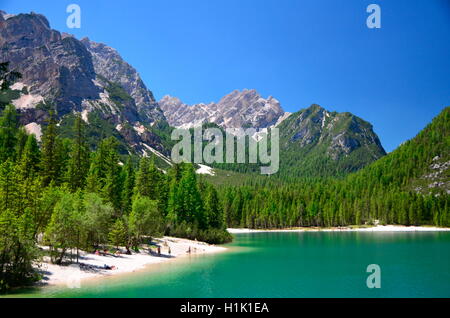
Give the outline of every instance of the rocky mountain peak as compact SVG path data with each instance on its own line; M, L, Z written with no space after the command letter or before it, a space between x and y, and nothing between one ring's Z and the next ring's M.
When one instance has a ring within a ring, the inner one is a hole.
M49 109L55 109L59 119L64 125L64 120L76 112L81 112L84 120L89 123L90 114L108 128L120 127L117 131L130 148L139 152L147 146L162 150L158 138L147 129L156 122L166 120L151 92L145 85L137 72L131 65L124 61L116 50L104 44L94 42L86 38L80 41L71 35L52 30L47 19L42 15L33 13L10 16L3 12L0 21L0 62L9 62L10 69L22 73L22 78L14 86L11 101L21 113L20 118L22 125L32 124L37 127L45 123Z
M160 101L160 103L166 104L170 104L174 106L179 106L183 104L181 100L179 98L168 95L165 95Z
M282 133L282 141L287 149L295 149L306 154L319 152L334 160L339 160L353 156L363 162L364 160L371 161L377 159L386 154L382 146L378 137L374 132L371 124L352 114L348 113L344 113L330 112L315 103L309 107L293 114L279 126ZM359 155L355 154L360 151Z
M224 128L236 128L243 127L266 128L272 126L285 114L278 100L270 96L266 99L261 96L255 89L246 89L242 90L235 90L222 98L216 103L189 105L184 104L177 98L166 96L158 102L170 124L176 127L191 127L206 122L215 123Z

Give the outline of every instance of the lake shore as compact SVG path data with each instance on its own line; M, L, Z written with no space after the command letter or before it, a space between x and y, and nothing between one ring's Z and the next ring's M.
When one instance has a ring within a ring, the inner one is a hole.
M450 231L450 228L437 227L429 226L413 226L391 225L378 225L376 226L346 227L334 227L330 228L312 227L289 228L283 229L259 229L237 228L227 228L228 232L232 234L249 233L279 232L343 232L347 231L364 232L422 232L445 231Z
M50 263L49 258L44 256L44 261L35 265L43 275L43 279L37 284L41 286L48 286L65 285L71 288L76 288L80 285L81 281L110 276L130 273L145 269L153 264L157 264L191 255L197 255L221 252L228 250L227 248L192 240L170 237L164 237L153 240L153 248L147 245L143 245L138 253L134 252L130 255L125 254L125 249L121 249L122 253L119 255L110 254L102 255L80 251L79 256L79 263L75 263L62 265L57 265ZM379 225L377 226L345 227L324 228L316 227L278 229L263 229L231 228L227 229L231 234L250 233L285 232L425 232L450 231L450 228L444 228L428 226L421 226ZM155 247L160 245L161 253L159 256ZM109 268L113 269L106 269L105 265ZM191 252L188 253L189 248Z
M82 280L129 273L144 269L152 264L156 264L191 255L195 255L222 252L227 248L208 244L203 242L171 237L162 237L164 238L154 239L153 243L160 247L161 254L158 254L157 248L146 245L142 246L139 253L135 252L130 255L125 254L125 250L121 248L122 254L118 255L108 253L105 255L89 253L82 251L79 252L79 263L75 263L64 265L59 265L51 264L48 257L45 257L43 262L36 265L37 269L43 274L43 278L37 285L65 285L71 288L75 288L79 287ZM105 269L106 264L109 269Z

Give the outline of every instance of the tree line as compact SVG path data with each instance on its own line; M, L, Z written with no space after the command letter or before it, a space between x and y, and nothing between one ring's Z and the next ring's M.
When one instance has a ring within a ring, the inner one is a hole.
M228 225L232 227L242 227L266 229L271 228L304 227L314 226L325 227L332 227L354 225L373 224L377 221L381 224L424 225L450 226L449 207L449 196L422 195L411 191L403 191L397 187L377 187L370 189L361 184L330 179L319 181L314 183L298 181L290 184L275 185L271 183L260 185L251 185L227 187L220 190Z

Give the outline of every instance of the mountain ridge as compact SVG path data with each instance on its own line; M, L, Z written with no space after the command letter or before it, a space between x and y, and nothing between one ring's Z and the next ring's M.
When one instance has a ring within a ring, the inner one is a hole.
M206 123L214 123L224 128L232 128L251 127L259 129L269 127L275 125L280 118L286 114L281 107L280 102L271 96L264 98L254 89L244 89L240 91L236 89L231 92L220 99L217 103L213 102L207 104L203 103L192 105L184 104L179 98L166 95L159 102L160 106L164 113L169 123L173 126L179 128L191 128Z
M81 41L71 35L53 30L45 16L36 13L9 15L4 12L0 15L0 47L2 51L2 62L10 62L10 68L22 73L22 79L12 87L10 99L20 113L21 124L30 125L39 130L46 124L50 110L54 110L61 126L65 124L75 112L81 112L85 122L95 121L101 126L107 126L109 130L115 130L115 134L121 141L124 151L140 154L147 153L147 147L163 152L168 153L158 135L152 131L151 126L160 121L165 121L164 116L152 94L145 85L136 70L121 58L117 51L105 45L91 41L86 38ZM113 58L116 63L109 63Z
M105 133L117 137L121 144L121 154L132 153L141 156L150 155L156 151L166 158L173 143L169 141L172 128L168 126L190 128L204 123L215 124L223 128L254 128L261 130L275 126L279 127L282 146L281 159L281 169L296 176L331 176L354 171L383 156L385 152L370 124L349 113L330 112L315 104L308 108L292 114L285 112L277 99L271 96L264 98L254 89L235 90L221 98L218 102L188 106L176 97L165 96L160 101L156 101L151 91L146 87L135 68L122 59L118 51L102 43L91 41L88 37L79 40L70 35L51 29L48 20L42 15L33 13L9 16L2 12L0 19L0 47L3 53L1 62L9 61L11 69L19 71L24 76L8 94L20 113L20 122L31 131L40 132L45 124L51 110L55 111L63 132L69 131L75 112L81 112L82 118L88 124L88 134L92 137L90 145L94 147ZM69 133L62 137L70 137Z

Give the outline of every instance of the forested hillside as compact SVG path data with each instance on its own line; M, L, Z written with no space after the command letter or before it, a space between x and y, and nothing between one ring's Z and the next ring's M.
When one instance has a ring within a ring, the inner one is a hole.
M155 165L153 159L144 156L136 167L130 157L125 161L119 156L117 140L113 137L103 139L95 152L89 150L85 124L80 114L76 115L72 129L72 139L62 138L56 121L51 114L42 137L42 143L38 142L34 134L28 134L19 124L18 114L13 105L7 105L0 116L0 291L39 279L31 264L44 254L37 244L50 246L49 255L54 263L61 264L70 249L93 251L101 246L124 246L130 253L152 237L164 234L200 240L212 243L223 243L231 240L231 236L225 229L225 219L218 195L214 187L198 180L193 166L189 164L173 165L165 174Z
M295 179L299 177L317 177L344 176L349 173L354 172L364 167L382 157L386 154L378 137L374 132L371 124L356 116L347 112L342 113L330 112L318 105L313 104L309 107L291 115L278 126L280 130L280 177L284 179L290 178Z
M318 105L313 104L309 107L292 114L278 125L279 133L279 146L280 170L272 176L283 180L298 180L298 178L311 178L343 177L364 167L382 157L386 154L378 137L374 132L371 124L348 112L342 113L330 112ZM249 164L247 159L245 164L212 164L217 168L244 173L260 173L261 163ZM248 137L246 153L248 157Z
M447 107L422 131L413 139L405 143L393 152L358 172L350 175L343 180L331 179L300 179L296 181L284 182L268 178L259 178L245 186L231 187L227 186L221 188L228 225L257 228L308 226L340 226L366 223L371 224L377 220L382 223L412 225L433 224L439 226L450 226L449 216L450 192L449 188L450 112L450 107Z

